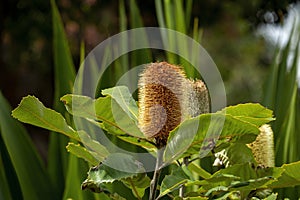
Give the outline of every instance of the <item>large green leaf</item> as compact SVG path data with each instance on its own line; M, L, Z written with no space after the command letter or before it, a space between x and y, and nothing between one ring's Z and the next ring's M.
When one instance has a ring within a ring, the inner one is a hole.
M237 164L224 169L221 169L211 176L213 177L203 180L189 181L184 185L191 186L196 185L201 186L199 192L203 195L212 197L215 195L221 195L222 197L221 199L231 194L231 192L239 192L242 197L246 197L250 191L260 189L265 189L270 187L270 184L274 183L282 174L285 170L281 168L257 168L250 163L244 163L242 164Z
M144 196L145 192L145 191L150 185L150 181L151 181L149 177L145 174L140 174L135 177L131 177L124 180L122 182L128 187L132 190L133 195L139 199L140 199Z
M300 161L288 164L281 165L283 166L280 168L284 169L283 175L279 177L277 182L274 182L268 187L275 188L292 187L298 185L300 185Z
M174 190L178 189L180 185L182 185L188 181L189 179L189 178L185 173L185 172L179 167L174 170L173 169L170 175L165 176L161 184L159 197L161 197L173 191Z
M24 97L18 107L12 111L12 116L19 120L19 121L30 124L56 132L61 133L71 138L79 141L80 139L76 131L71 128L66 122L63 116L59 113L55 111L45 107L36 97L32 96L26 96L28 97Z
M96 159L96 155L95 152L91 152L87 150L87 149L83 147L79 144L69 143L66 148L67 148L68 152L69 152L76 156L80 158L82 158L92 165L95 166L98 164L99 164L98 159Z
M89 97L69 94L62 97L61 99L64 103L68 111L75 116L87 118L93 120L99 120L105 123L105 126L112 127L116 128L125 134L126 133L133 136L140 138L144 138L144 136L137 126L136 121L131 119L129 115L122 109L118 103L109 96L105 97L99 97L98 99L94 100Z
M224 169L218 171L212 176L212 180L220 176L229 175L231 175L239 177L239 181L230 182L229 186L227 181L222 183L218 182L214 182L212 186L210 179L208 180L202 181L208 183L203 186L206 189L211 189L209 188L215 187L219 185L228 186L234 190L240 190L247 191L254 190L258 188L265 188L272 183L276 181L277 177L278 179L284 171L284 169L280 168L257 168L250 163L245 163L241 164L237 164Z
M102 90L102 94L106 96L109 96L117 102L118 104L130 118L136 122L137 125L138 123L138 108L135 100L133 99L131 94L129 90L126 86L118 86L111 88Z
M231 106L227 107L220 111L220 112L225 114L229 114L240 120L248 122L257 125L255 126L260 126L276 119L273 118L273 111L266 108L256 103L247 103L245 104L240 104L233 106Z
M109 154L108 150L102 145L97 141L92 139L86 132L82 131L78 131L78 133L80 137L82 142L87 148L93 152L94 152L95 157L98 161L98 163L104 160Z
M56 5L55 0L51 0L52 21L53 33L53 52L54 60L53 58L54 68L54 109L62 114L66 112L63 105L58 99L63 95L71 92L73 87L73 83L75 78L75 68L73 63L72 58L71 52L69 47L67 37L64 30L64 25L60 16L59 11ZM50 136L48 155L48 170L51 175L51 181L55 183L57 195L58 196L62 197L66 186L65 185L66 176L71 173L67 172L69 164L75 166L75 164L69 163L70 159L67 157L69 156L65 148L69 140L70 139L66 137L52 132ZM66 113L65 119L70 119L70 116ZM71 162L76 162L74 158ZM76 186L79 187L80 185Z
M24 199L32 200L37 199L55 199L54 193L52 193L53 189L52 185L50 182L49 177L34 146L24 128L16 121L11 117L11 111L9 105L0 92L0 133L12 164L18 178L22 193ZM15 188L11 188L11 192L15 192L12 190Z
M106 189L101 187L103 187L105 183L111 183L115 181L125 180L129 178L133 178L138 176L140 174L146 172L142 164L136 160L131 156L127 154L119 153L115 153L109 155L99 166L91 168L88 174L87 178L82 184L82 189L90 189L93 191L102 191ZM111 168L113 167L118 167L118 169Z
M227 142L233 142L238 141L244 143L249 143L254 140L259 131L258 127L254 125L244 121L242 121L228 114L215 113L213 114L203 114L199 116L185 121L172 131L170 133L167 145L165 150L164 157L164 162L168 163L183 156L194 154L199 152L201 157L202 153L213 148L217 143L219 144Z

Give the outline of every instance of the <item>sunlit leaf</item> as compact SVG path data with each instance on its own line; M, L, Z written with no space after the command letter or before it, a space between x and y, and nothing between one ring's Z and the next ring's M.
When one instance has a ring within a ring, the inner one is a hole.
M75 130L72 129L66 122L66 121L61 114L55 111L45 107L36 97L32 96L26 96L28 97L24 97L18 107L12 111L12 116L19 120L19 121L33 125L50 130L56 132L61 133L69 137L78 141L81 139L79 137Z
M185 183L189 180L189 178L179 166L178 168L172 171L170 175L165 176L161 184L159 197L161 197L179 188L179 186Z
M105 126L112 126L122 131L123 132L136 137L144 138L144 136L136 125L136 121L132 120L127 114L119 105L118 103L109 96L105 97L101 97L95 100L91 99L92 98L86 96L74 95L69 94L62 97L61 99L64 103L68 111L75 116L82 117L94 120L99 120L105 122Z
M149 177L144 174L138 174L137 176L132 178L128 178L122 181L125 185L131 189L134 196L139 198L140 199L144 196L145 192L145 191L150 185L150 181L151 181Z
M124 86L118 86L111 88L102 90L102 94L106 96L109 96L117 102L118 104L130 118L136 122L137 125L138 121L138 108L135 100L133 99L131 94L128 88Z
M218 113L213 114L203 114L199 116L185 121L172 131L170 133L164 156L164 162L171 162L176 159L180 158L185 153L184 155L189 155L197 153L203 151L211 150L217 143L226 142L233 142L237 141L245 143L249 143L254 140L256 136L259 132L259 129L254 125L244 121L237 119L230 115Z
M111 183L115 181L122 180L124 180L128 178L132 178L136 177L140 174L145 172L145 170L140 162L134 159L134 158L127 154L117 153L113 153L115 154L110 154L99 166L91 168L88 174L88 176L86 180L82 183L82 189L90 189L93 191L103 191L102 185L105 183ZM110 166L114 166L119 168L115 169ZM123 169L121 170L118 169Z
M284 169L284 171L281 177L279 177L277 182L273 182L269 187L271 188L275 188L292 187L298 185L300 185L300 161L288 164L281 165L283 166L280 168Z
M265 188L272 183L276 181L276 179L280 177L284 170L285 169L277 168L257 168L250 163L245 163L243 164L237 164L224 169L222 169L216 172L213 176L213 178L225 174L237 176L239 177L239 181L232 182L231 181L229 186L227 181L226 185L222 184L221 185L227 186L231 188L235 188L237 190L254 190L258 188ZM212 186L208 184L208 185L204 186L204 188L208 189Z
M272 194L265 198L264 200L276 200L278 195L277 193L272 193Z
M221 111L219 112L229 114L240 120L248 122L257 125L255 126L260 126L264 124L268 123L276 119L274 118L273 117L273 111L266 108L256 103L248 103L244 104L239 104L234 106L230 106L225 108Z
M109 153L107 149L97 141L92 139L86 132L82 131L78 131L78 133L81 139L81 142L94 153L95 158L98 160L98 164L100 162L109 155Z
M85 148L79 144L69 143L66 148L67 148L68 152L69 152L76 156L80 158L82 158L94 166L95 166L99 163L94 152L91 152L89 151Z

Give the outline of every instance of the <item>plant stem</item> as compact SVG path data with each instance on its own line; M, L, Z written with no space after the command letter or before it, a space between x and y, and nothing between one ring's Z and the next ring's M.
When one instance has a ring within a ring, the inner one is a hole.
M157 154L156 164L154 174L150 184L150 191L149 200L155 200L157 187L161 170L161 168L160 168L162 164L164 148L160 148L162 149L158 149Z
M183 198L184 197L185 187L184 185L181 185L179 189L179 197ZM189 157L184 157L183 161L183 165L188 166L189 164Z

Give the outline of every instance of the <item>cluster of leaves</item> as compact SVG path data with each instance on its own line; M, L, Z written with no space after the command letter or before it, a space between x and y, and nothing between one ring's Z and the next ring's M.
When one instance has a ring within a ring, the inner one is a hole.
M258 104L247 103L228 107L215 113L202 114L194 118L187 119L171 132L163 156L163 163L160 168L170 164L171 173L165 176L160 183L160 192L158 198L168 195L179 198L178 189L184 186L188 189L181 197L185 199L233 198L244 198L252 195L254 190L258 190L278 188L293 186L300 184L300 176L298 172L300 168L300 162L287 164L280 167L264 168L257 166L251 151L245 144L254 141L259 132L260 126L274 120L272 112ZM36 97L28 96L22 99L20 104L12 113L13 117L24 122L66 135L75 141L68 144L67 150L76 156L84 159L92 166L88 173L88 177L82 184L82 190L87 188L97 192L103 192L115 200L125 198L110 189L111 183L117 181L121 182L132 190L133 195L138 199L142 199L150 184L150 176L141 162L129 154L115 152L93 137L95 133L88 133L84 130L75 130L68 124L61 114L44 106ZM104 96L94 99L84 96L69 94L61 98L68 112L75 117L83 119L92 126L97 126L124 141L140 147L156 156L156 149L152 142L146 139L137 127L138 108L127 87L123 85L101 91ZM228 152L228 159L232 166L217 171L213 174L208 173L192 160L183 163L183 159L193 158L205 155L208 148L214 146L214 151L219 151L226 148ZM127 172L109 167L120 165L129 172ZM189 144L185 143L187 137L193 138ZM268 199L276 199L276 194L271 194Z

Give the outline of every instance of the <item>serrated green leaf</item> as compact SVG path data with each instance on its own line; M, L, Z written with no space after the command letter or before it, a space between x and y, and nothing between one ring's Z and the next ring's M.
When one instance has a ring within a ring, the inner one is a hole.
M78 131L78 133L80 137L83 144L92 151L94 152L94 155L95 157L98 161L98 163L104 160L109 154L108 150L102 145L97 141L92 139L91 138L86 132L82 131Z
M106 96L110 96L111 98L115 100L128 116L138 124L138 108L136 102L133 98L129 90L126 86L117 86L115 87L102 90L102 94Z
M269 187L271 188L275 188L292 187L298 185L300 185L300 161L288 164L281 165L283 166L279 167L284 170L283 174L279 177L277 182L273 182Z
M231 106L227 107L220 111L220 113L228 114L233 116L238 119L254 124L257 126L261 126L262 125L270 122L276 119L274 118L273 117L273 111L266 108L256 103L248 103L244 104L240 104L233 106Z
M177 189L178 189L179 186L185 183L189 180L189 178L185 173L179 166L178 168L172 171L170 175L165 176L161 184L159 198Z
M138 174L138 176L132 178L128 178L122 181L125 185L131 189L134 196L140 199L144 196L145 192L145 191L150 185L151 180L150 179L146 174Z
M119 105L118 103L109 96L105 97L101 97L95 100L91 99L90 97L77 95L68 94L62 97L61 99L64 103L68 111L72 114L79 117L87 118L93 120L99 120L105 122L105 126L112 126L118 129L123 132L136 137L144 138L144 136L137 126L135 121L130 118L126 113Z
M258 168L254 167L251 163L246 163L242 164L237 164L221 170L218 171L212 176L215 177L226 174L240 177L239 181L233 182L232 181L229 185L220 184L231 188L236 188L236 190L254 190L258 188L264 188L269 187L270 184L276 181L276 179L280 177L284 171L284 169L280 168ZM211 188L211 184L204 187L207 189Z
M272 194L265 198L263 199L266 200L276 200L278 195L277 193L272 193Z
M176 128L170 132L167 145L165 150L164 157L164 162L168 163L183 156L194 154L199 152L201 157L201 154L206 152L212 149L217 143L220 144L223 142L233 142L237 141L245 143L251 143L259 133L258 127L254 125L244 121L242 121L230 115L219 113L214 113L212 114L203 114L197 117L190 119L186 120L182 123Z
M87 149L83 147L79 144L69 143L66 148L67 148L68 152L69 152L76 156L80 158L82 158L91 164L91 165L96 166L98 163L99 165L98 159L96 159L96 156L94 152L91 152L87 150Z
M227 174L223 174L224 173L220 174L215 174L209 178L204 180L200 180L190 181L185 185L190 186L195 185L204 186L205 189L208 190L212 188L214 188L218 186L226 186L230 185L231 182L240 180L240 177L239 177L235 175Z
M91 168L89 172L88 171L88 176L86 180L82 183L82 189L89 189L101 191L103 190L102 185L102 184L109 183L120 180L124 180L128 178L132 178L136 177L140 174L145 172L145 170L140 162L136 160L131 156L127 154L119 153L113 153L115 154L110 154L99 166ZM115 169L110 166L118 167L118 169Z
M61 133L69 137L78 141L80 141L80 139L78 135L75 130L72 129L66 122L66 121L61 114L51 109L45 107L36 97L32 96L26 96L28 97L24 97L18 107L12 111L12 116L22 122L37 126L43 128L56 132Z

